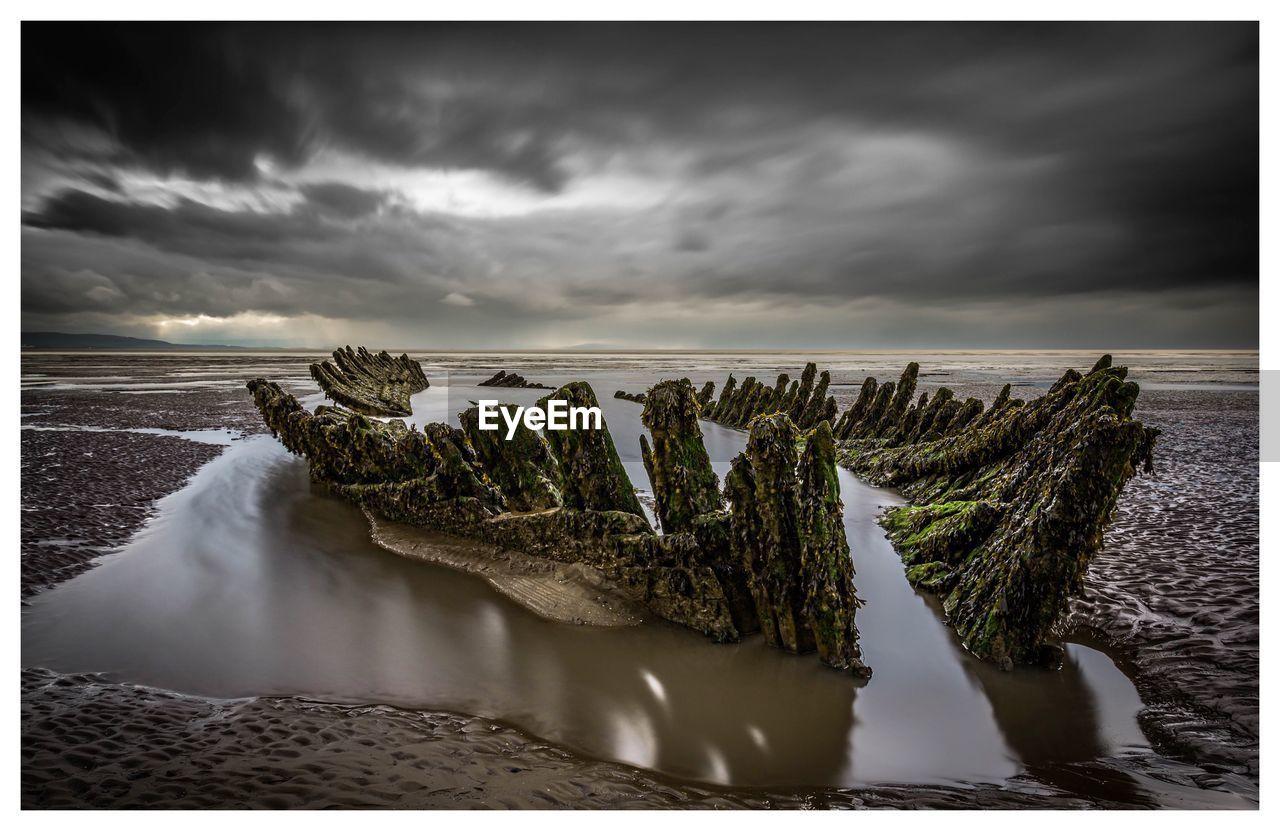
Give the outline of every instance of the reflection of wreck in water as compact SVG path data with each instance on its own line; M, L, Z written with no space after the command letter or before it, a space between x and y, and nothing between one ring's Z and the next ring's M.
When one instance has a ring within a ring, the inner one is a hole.
M1061 666L1054 669L1038 667L1018 667L1009 673L988 662L966 662L966 668L990 702L995 723L1027 772L1039 780L1068 792L1087 792L1124 804L1158 805L1133 776L1113 766L1094 764L1097 760L1151 750L1137 724L1136 715L1142 704L1131 684L1103 653L1072 643L1065 649Z

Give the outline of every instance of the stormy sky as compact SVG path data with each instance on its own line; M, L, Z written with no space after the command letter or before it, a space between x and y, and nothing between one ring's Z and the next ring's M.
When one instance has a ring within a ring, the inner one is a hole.
M397 25L26 24L22 28L22 328L124 334L184 342L327 347L342 341L403 348L550 348L582 345L689 348L1255 347L1258 339L1258 37L1256 24Z

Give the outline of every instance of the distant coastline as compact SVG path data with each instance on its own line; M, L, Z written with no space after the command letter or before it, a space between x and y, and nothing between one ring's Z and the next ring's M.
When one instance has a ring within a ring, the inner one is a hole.
M21 332L21 349L115 349L138 350L241 350L246 347L229 345L193 344L177 344L161 340L140 338L107 334L47 332Z

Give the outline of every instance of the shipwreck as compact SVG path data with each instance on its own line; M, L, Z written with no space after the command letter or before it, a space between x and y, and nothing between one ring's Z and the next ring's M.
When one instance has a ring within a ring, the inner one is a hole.
M607 428L540 432L520 425L509 442L494 431L478 430L478 407L460 413L461 428L433 422L418 430L395 418L382 421L341 406L321 406L311 413L276 383L255 378L247 384L267 426L289 450L306 457L312 477L379 518L475 540L526 557L580 565L599 577L595 584L661 617L727 643L761 631L770 643L793 652L814 652L831 666L865 676L854 619L858 605L836 478L836 445L828 423L803 433L784 415L758 420L722 491L703 444L698 396L687 380L660 382L647 393L642 419L654 439L643 443L644 464L651 477L661 533L651 527ZM560 399L580 408L599 406L591 386L576 381L539 400Z
M460 428L434 422L417 429L392 416L407 415L409 389L425 389L428 381L415 361L345 347L311 371L337 405L308 410L276 383L259 378L247 383L266 424L289 450L306 457L312 477L382 520L478 541L493 548L494 556L591 574L590 585L620 602L728 643L759 632L771 645L796 653L816 652L823 663L868 677L858 643L854 559L845 536L836 465L842 465L871 483L897 488L912 504L891 509L880 518L914 585L941 597L948 622L969 651L1007 668L1016 663L1053 664L1059 657L1054 628L1081 582L1125 484L1140 468L1151 469L1156 431L1131 417L1139 388L1105 355L1086 375L1070 370L1044 395L1028 402L1012 398L1007 384L989 408L973 397L960 402L946 386L915 398L919 367L912 362L895 382L866 378L854 402L841 414L830 391L831 376L808 363L798 380L780 374L773 385L730 375L717 399L712 381L697 389L686 379L661 381L643 394L614 394L643 405L641 454L652 488L657 527L651 526L604 422L592 429L541 432L520 424L509 437L480 427L477 406L459 414ZM749 431L745 450L734 459L722 484L712 468L699 424L702 418ZM537 405L556 399L578 408L599 406L590 385L577 381L548 393ZM529 386L518 376L498 374L501 386Z

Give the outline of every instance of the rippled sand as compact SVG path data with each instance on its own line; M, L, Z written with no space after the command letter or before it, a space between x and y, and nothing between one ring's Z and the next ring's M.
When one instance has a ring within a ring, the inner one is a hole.
M1117 645L1132 662L1149 709L1144 717L1155 738L1171 750L1255 780L1258 774L1259 564L1258 398L1256 393L1156 390L1143 393L1136 416L1160 428L1156 477L1137 477L1126 491L1104 549L1087 574L1087 596L1073 605L1071 623Z

